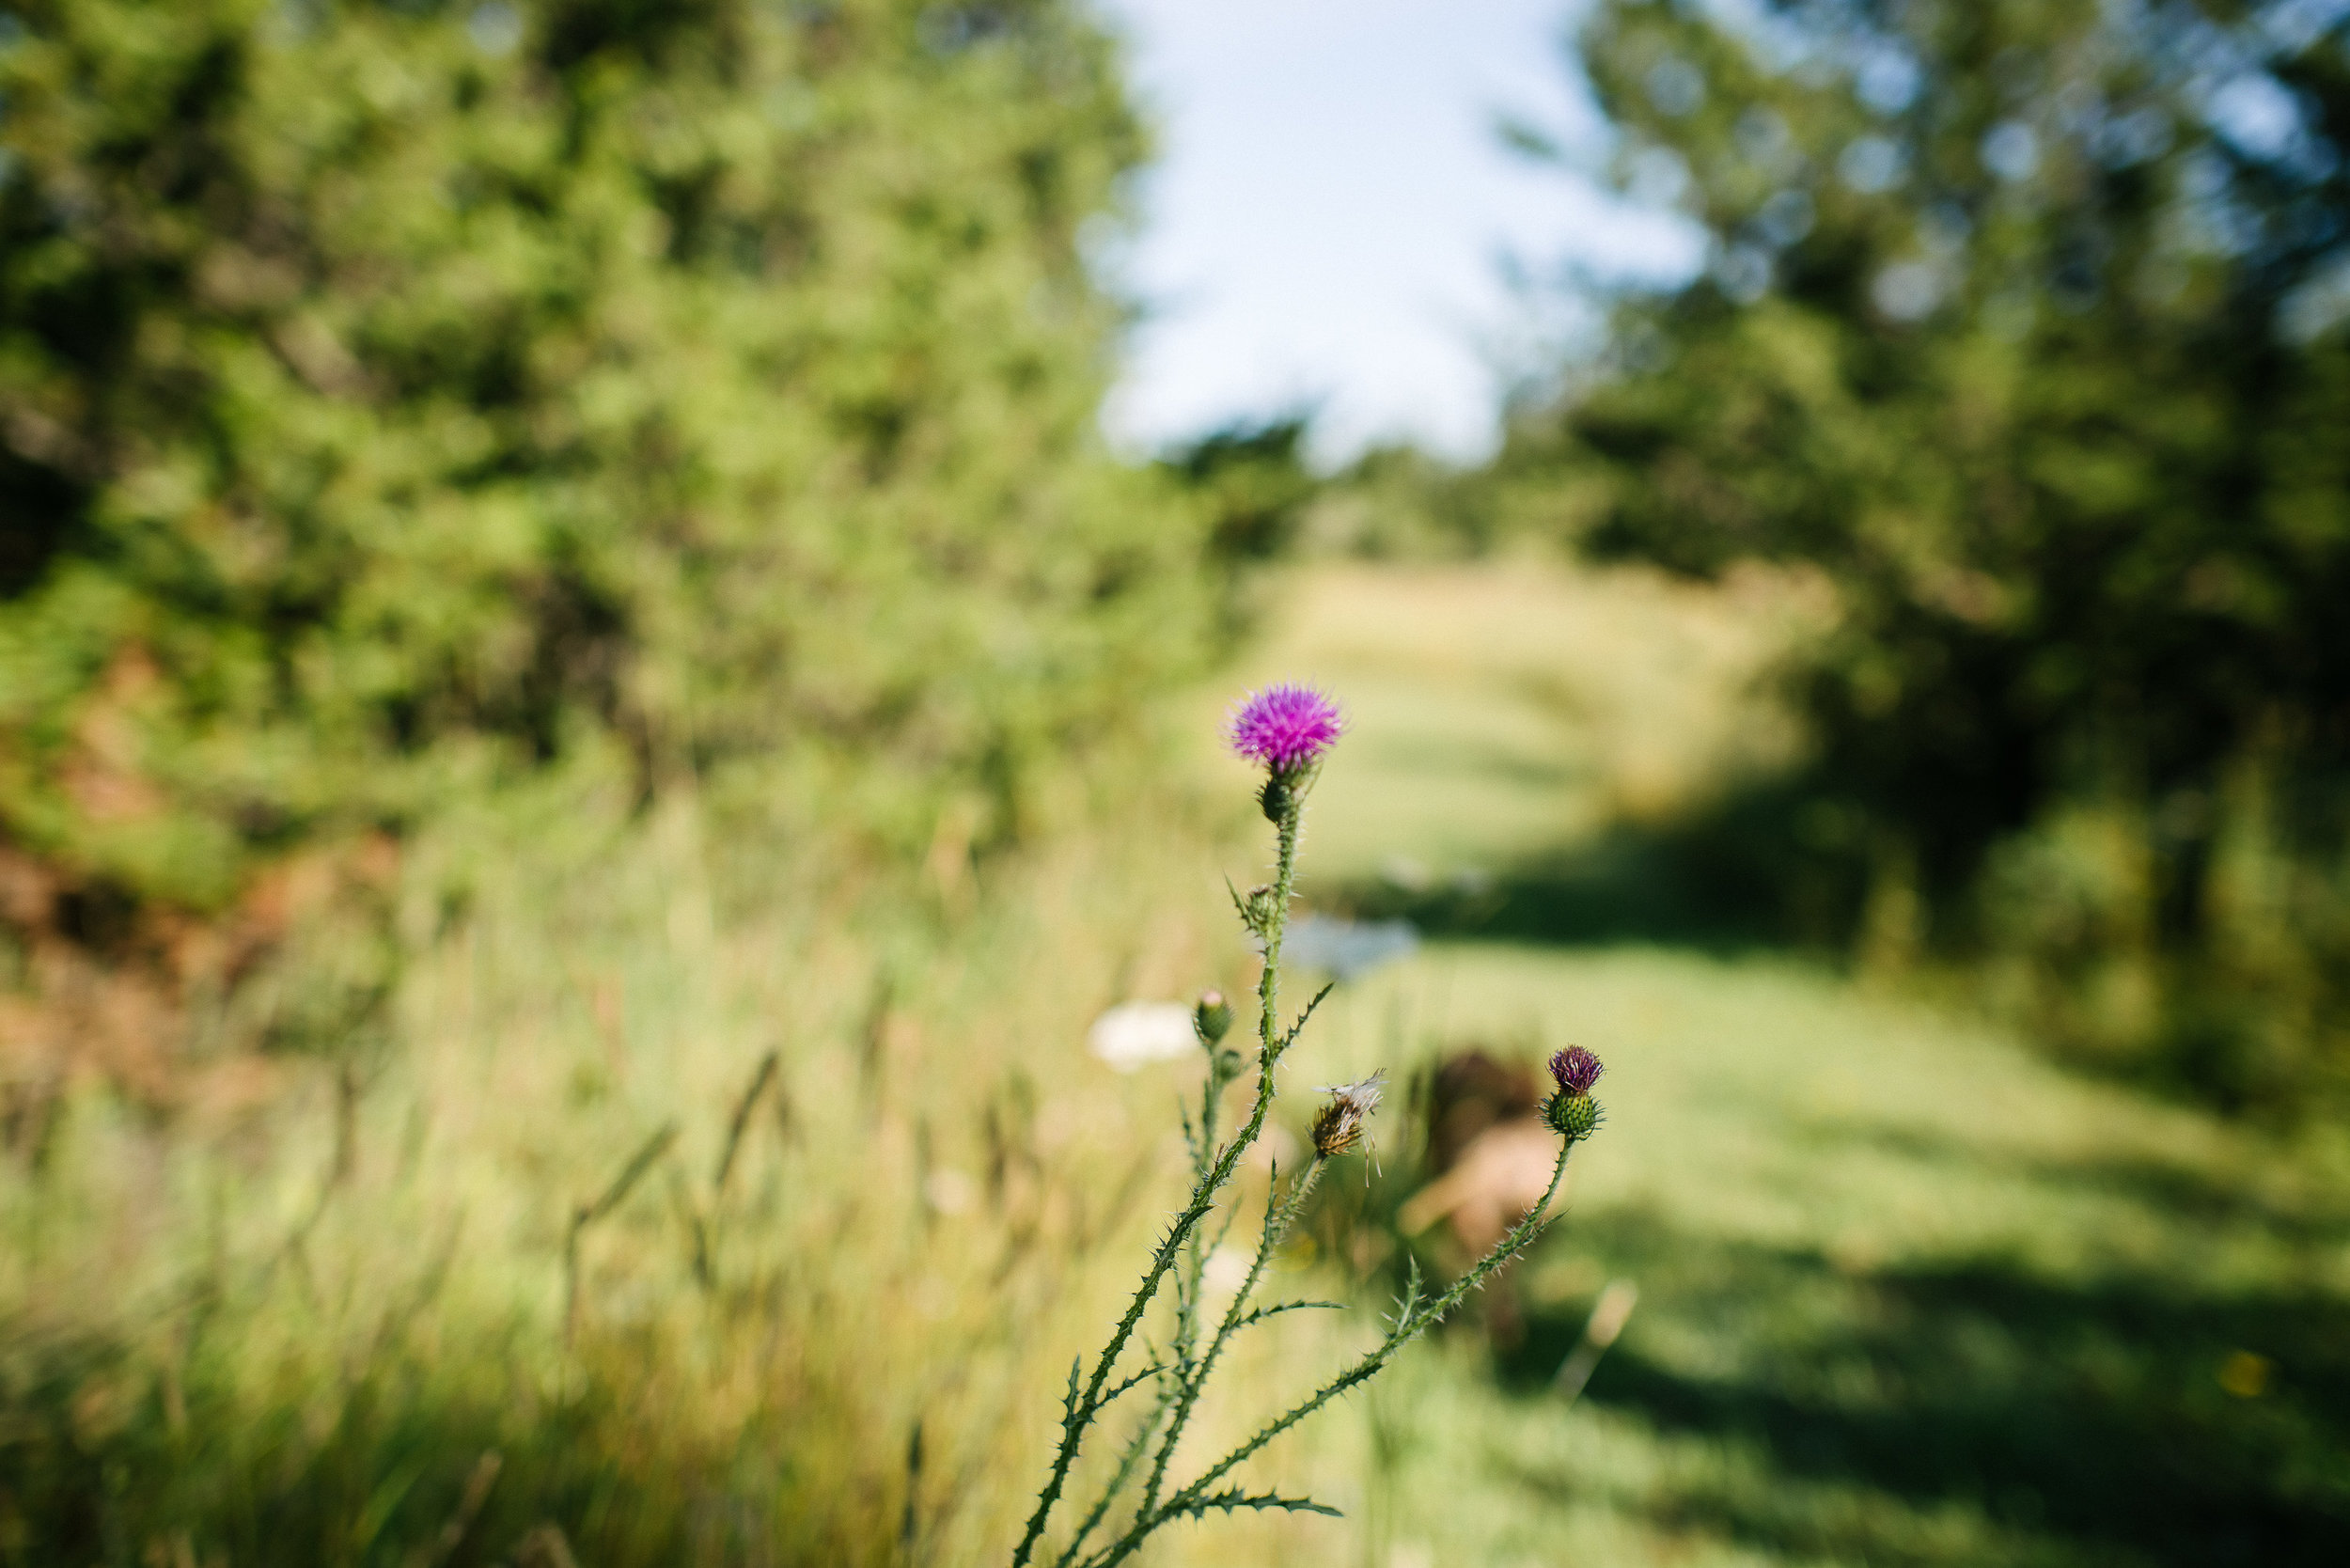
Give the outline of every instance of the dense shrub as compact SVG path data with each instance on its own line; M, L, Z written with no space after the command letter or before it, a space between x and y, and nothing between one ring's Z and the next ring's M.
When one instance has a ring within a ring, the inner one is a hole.
M588 752L620 757L646 791L673 776L724 788L756 767L761 794L820 804L827 820L919 846L951 815L959 843L1021 832L1043 760L1118 729L1135 696L1189 665L1206 635L1197 522L1158 479L1109 462L1093 426L1119 311L1085 266L1089 225L1117 219L1120 180L1143 150L1107 42L1073 3L533 0L29 0L0 12L0 850L14 930L123 943L169 917L210 924L303 846L413 824L450 790Z
M1586 544L1705 575L1754 557L1816 568L1838 591L1841 628L1803 660L1796 687L1815 729L1825 852L1867 864L1875 891L1854 915L1880 952L1928 942L1993 960L2044 1017L2081 1043L2154 1056L2236 1095L2284 1093L2342 1063L2350 890L2350 20L2339 6L1791 1L1743 12L1616 1L1594 10L1581 35L1592 83L1620 133L1614 174L1624 189L1674 203L1705 234L1705 268L1684 285L1619 303L1607 356L1515 429L1495 482L1570 496Z

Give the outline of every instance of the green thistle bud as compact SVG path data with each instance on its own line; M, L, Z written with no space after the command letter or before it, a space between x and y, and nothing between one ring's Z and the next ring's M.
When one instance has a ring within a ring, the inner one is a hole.
M1210 990L1201 994L1195 1010L1194 1020L1197 1032L1205 1045L1212 1048L1221 1042L1231 1027L1234 1015L1231 1007L1219 991Z
M1589 1137L1604 1121L1603 1106L1588 1094L1579 1095L1559 1091L1543 1103L1543 1113L1545 1123L1555 1132L1572 1143Z
M1291 785L1283 775L1277 773L1268 777L1259 792L1260 805L1265 819L1277 823L1282 821L1289 811L1292 796Z

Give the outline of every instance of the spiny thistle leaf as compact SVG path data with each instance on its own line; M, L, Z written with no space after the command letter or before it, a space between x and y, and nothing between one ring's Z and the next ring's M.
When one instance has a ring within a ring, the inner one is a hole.
M1251 1309L1238 1321L1237 1327L1245 1328L1285 1312L1308 1309L1343 1309L1344 1303L1326 1301L1297 1300Z
M1310 1513L1331 1517L1344 1517L1341 1511L1305 1497L1292 1497L1273 1494L1243 1494L1235 1489L1204 1497L1183 1506L1180 1513L1197 1516L1214 1509L1229 1513L1237 1510L1278 1511Z

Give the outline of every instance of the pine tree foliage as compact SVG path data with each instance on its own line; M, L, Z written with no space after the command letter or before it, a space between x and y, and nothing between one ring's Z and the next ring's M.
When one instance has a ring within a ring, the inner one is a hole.
M1748 7L1605 0L1580 33L1590 79L1620 136L1613 173L1622 189L1676 206L1704 234L1705 266L1684 285L1619 303L1606 363L1516 428L1499 468L1512 485L1582 486L1587 545L1706 574L1748 558L1804 564L1832 582L1844 610L1840 631L1805 659L1800 687L1846 840L1946 943L2027 955L2031 985L2080 1032L2165 1046L2177 1063L2249 1093L2303 1078L2342 1029L2345 889L2350 721L2350 7L2334 0L1786 0Z
M1194 661L1206 627L1196 526L1152 479L1111 462L1093 425L1120 310L1086 268L1089 226L1118 218L1120 179L1144 150L1107 39L1075 3L724 0L21 0L0 16L0 839L64 884L201 911L231 900L259 862L323 834L413 822L450 787L611 742L646 778L779 767L854 825L918 835L948 788L986 801L984 832L1017 832L1042 760L1116 727L1134 698Z

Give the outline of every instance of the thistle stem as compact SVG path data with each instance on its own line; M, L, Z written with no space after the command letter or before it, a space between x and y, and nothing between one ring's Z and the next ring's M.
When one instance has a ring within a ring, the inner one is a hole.
M1479 1262L1442 1295L1426 1304L1409 1303L1378 1346L1301 1403L1275 1419L1145 1516L1140 1516L1123 1536L1086 1562L1086 1568L1110 1568L1134 1552L1155 1528L1185 1513L1198 1511L1217 1482L1280 1435L1345 1392L1375 1376L1401 1348L1450 1312L1463 1299L1532 1243L1548 1222L1548 1211L1565 1172L1574 1143L1562 1145L1543 1197Z
M1259 984L1260 1037L1259 1080L1255 1103L1248 1120L1196 1180L1191 1197L1162 1240L1110 1339L1096 1360L1081 1395L1067 1405L1053 1465L1011 1561L1013 1568L1026 1568L1059 1500L1087 1433L1103 1406L1102 1393L1119 1358L1167 1277L1183 1254L1184 1246L1231 1178L1244 1153L1259 1138L1275 1097L1275 1068L1287 1042L1277 1024L1279 951L1293 886L1302 812L1302 792L1292 792L1278 823L1277 852L1272 907L1260 933L1265 948Z
M1291 1229L1326 1165L1326 1158L1318 1153L1284 1200L1268 1190L1265 1224L1249 1270L1229 1304L1207 1350L1195 1366L1179 1372L1180 1384L1170 1420L1150 1475L1137 1516L1146 1518L1153 1512L1179 1440L1219 1356L1231 1337L1271 1256Z
M1089 1431L1114 1398L1148 1379L1157 1382L1156 1401L1123 1443L1114 1471L1052 1561L1054 1568L1115 1568L1159 1529L1178 1519L1239 1509L1336 1513L1309 1499L1218 1484L1281 1434L1382 1371L1396 1355L1528 1248L1545 1228L1573 1149L1598 1122L1598 1106L1587 1096L1599 1061L1572 1046L1549 1063L1561 1087L1544 1118L1563 1140L1543 1195L1478 1262L1437 1297L1423 1300L1416 1265L1395 1315L1376 1346L1164 1498L1178 1447L1228 1346L1241 1330L1284 1310L1335 1303L1300 1301L1249 1309L1273 1255L1297 1222L1331 1155L1352 1146L1378 1097L1380 1074L1340 1089L1314 1129L1315 1158L1283 1193L1277 1168L1269 1178L1261 1236L1247 1273L1208 1333L1205 1299L1208 1258L1239 1215L1233 1203L1212 1239L1204 1228L1247 1151L1260 1140L1277 1090L1277 1068L1329 990L1325 988L1285 1027L1280 1017L1280 964L1301 835L1303 797L1317 771L1313 752L1334 736L1338 716L1324 704L1315 713L1256 715L1277 729L1293 721L1325 727L1299 761L1276 761L1260 798L1278 828L1275 881L1234 902L1261 946L1256 1093L1248 1114L1221 1146L1215 1139L1221 1099L1238 1058L1217 1049L1229 1014L1199 1029L1210 1055L1196 1129L1183 1106L1194 1179L1189 1200L1169 1224L1089 1375L1079 1358L1070 1368L1059 1438L1048 1478L1010 1563L1026 1568L1042 1542ZM1120 1358L1171 1275L1175 1298L1172 1343L1160 1358L1113 1384ZM1139 1474L1145 1478L1122 1533L1089 1553L1087 1545ZM1243 753L1272 759L1281 736L1252 738ZM1266 697L1300 700L1313 695L1278 687ZM1553 1113L1562 1105L1585 1114Z

